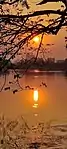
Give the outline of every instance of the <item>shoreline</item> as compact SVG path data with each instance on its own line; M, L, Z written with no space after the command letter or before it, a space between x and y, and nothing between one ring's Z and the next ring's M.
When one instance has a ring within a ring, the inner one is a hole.
M33 69L28 69L26 72L26 69L18 69L14 68L16 69L9 69L6 71L6 74L10 74L9 73L14 71L15 70L18 72L23 73L25 72L25 74L63 74L67 75L67 71L57 70L47 70ZM5 72L0 71L0 75L3 74L5 74Z

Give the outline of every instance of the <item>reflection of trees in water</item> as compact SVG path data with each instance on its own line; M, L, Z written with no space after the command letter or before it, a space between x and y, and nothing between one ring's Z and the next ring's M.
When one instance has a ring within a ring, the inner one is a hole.
M52 148L53 149L66 149L67 145L67 124L58 125L58 124L53 125L52 126L51 121L46 124L42 123L38 123L37 126L32 126L30 129L27 123L23 117L22 116L19 118L15 120L10 120L6 119L3 115L1 118L0 116L0 148L3 149L46 149L44 148L48 149Z

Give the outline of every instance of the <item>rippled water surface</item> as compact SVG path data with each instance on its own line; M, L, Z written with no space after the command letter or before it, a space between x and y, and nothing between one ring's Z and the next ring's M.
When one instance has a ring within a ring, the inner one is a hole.
M19 115L23 115L30 125L34 124L40 121L44 121L45 122L51 120L55 122L66 122L67 118L67 77L60 73L52 73L54 74L48 73L39 73L35 72L34 74L32 73L26 75L20 80L21 86L25 88L25 89L21 91L14 94L12 92L14 88L17 89L18 87L18 85L16 84L10 85L11 90L7 91L3 90L4 91L0 92L0 113L5 114L7 117L14 118L18 117ZM12 73L10 73L7 77L6 86L9 86L9 81L11 81L12 77ZM0 85L1 87L4 81L4 76L1 76L0 79ZM34 95L34 91L38 90L38 95L37 100L34 99L36 95ZM31 90L27 88L27 91L26 88L28 86L35 88L33 89L35 90ZM43 85L42 83L46 83L47 86Z

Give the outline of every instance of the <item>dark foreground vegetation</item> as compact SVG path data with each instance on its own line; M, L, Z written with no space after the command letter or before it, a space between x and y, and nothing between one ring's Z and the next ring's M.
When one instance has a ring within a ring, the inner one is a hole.
M24 116L21 116L15 120L8 120L3 116L1 117L0 118L0 149L46 149L44 148L49 149L66 149L67 147L67 124L52 124L52 121L47 122L46 124L43 122L38 123L36 126L33 126L29 127L28 123L27 123L23 117Z

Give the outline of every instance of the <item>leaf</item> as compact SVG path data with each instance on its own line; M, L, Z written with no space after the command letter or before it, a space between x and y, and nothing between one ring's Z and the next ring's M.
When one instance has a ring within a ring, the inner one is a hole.
M14 94L19 91L16 89L13 91L13 95Z
M10 87L8 87L4 88L5 92L7 90L10 90Z

